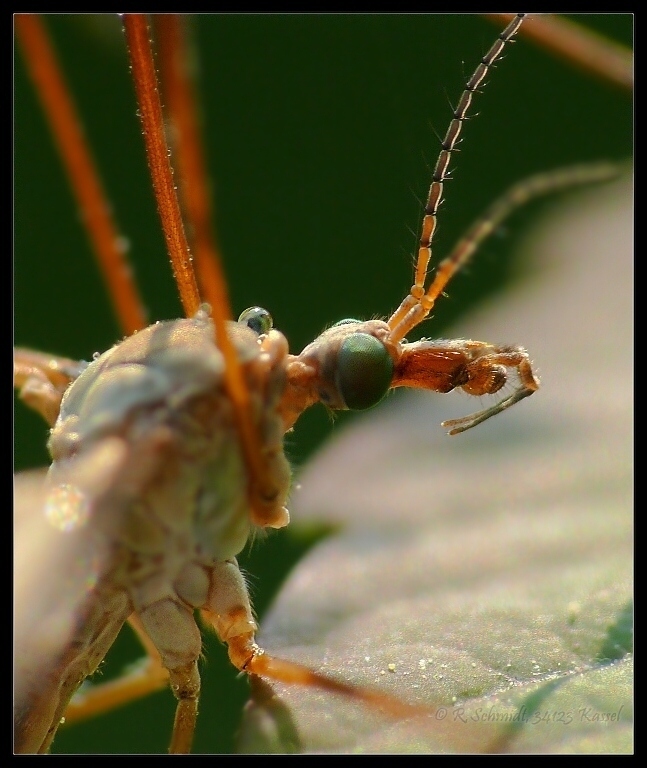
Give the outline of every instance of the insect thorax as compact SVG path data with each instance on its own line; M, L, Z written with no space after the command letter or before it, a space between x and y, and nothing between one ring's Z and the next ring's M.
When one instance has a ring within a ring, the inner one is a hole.
M128 456L115 472L120 473L122 520L109 522L110 535L134 554L162 558L204 558L210 562L231 559L243 548L252 527L247 496L248 480L246 464L238 438L232 405L224 386L224 359L215 344L212 321L198 317L157 323L132 336L94 360L66 392L48 445L54 461L50 473L53 482L66 465L102 441L119 440ZM282 366L263 366L257 334L237 324L232 324L232 337L250 389L251 406L265 450L272 455L282 471L288 467L282 453L282 424L275 410L282 391ZM290 477L278 478L286 496Z

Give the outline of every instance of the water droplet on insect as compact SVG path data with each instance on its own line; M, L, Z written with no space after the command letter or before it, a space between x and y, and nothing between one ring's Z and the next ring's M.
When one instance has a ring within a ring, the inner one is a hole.
M205 302L200 305L193 318L198 322L206 323L210 318L212 309L210 304Z

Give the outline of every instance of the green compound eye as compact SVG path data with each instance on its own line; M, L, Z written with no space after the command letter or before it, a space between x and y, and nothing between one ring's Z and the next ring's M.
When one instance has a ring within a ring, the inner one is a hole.
M343 325L355 323L359 323L360 321L356 319L351 318L347 318L336 322L330 327L335 327Z
M347 407L352 410L365 410L375 405L384 397L390 386L393 375L393 361L382 343L370 334L357 333L350 336L342 343L338 354L337 383L339 391Z
M273 328L273 319L268 311L260 307L255 306L244 310L238 318L238 322L246 325L259 335L266 334Z

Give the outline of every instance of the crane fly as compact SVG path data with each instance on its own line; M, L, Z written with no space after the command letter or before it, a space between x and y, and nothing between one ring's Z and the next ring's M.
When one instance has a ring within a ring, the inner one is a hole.
M303 408L319 400L331 407L368 407L376 403L390 386L420 386L444 392L459 386L469 394L495 393L502 388L510 372L518 371L520 382L493 406L473 416L448 423L452 432L461 432L498 413L535 391L538 386L525 351L517 347L497 347L476 341L434 342L425 339L405 347L405 336L425 318L450 277L496 220L529 197L569 185L607 178L611 172L608 165L564 174L541 175L514 189L488 216L488 224L475 227L467 244L460 245L429 282L434 287L423 302L426 283L427 259L448 166L473 95L521 22L521 15L506 29L476 71L457 106L455 116L445 136L429 194L414 289L385 325L382 321L343 321L329 329L294 361L293 387L304 391L301 399L283 398L281 377L286 359L281 335L272 330L265 315L255 312L242 316L237 349L245 365L263 354L264 372L255 374L264 387L273 375L271 406L280 413L283 430L290 429ZM137 604L143 614L161 599L158 594L153 600L144 589L136 598L119 575L111 581L115 571L114 550L109 541L139 555L149 547L156 552L149 536L139 539L149 522L133 512L137 498L159 474L159 466L173 453L174 439L167 423L132 434L126 442L100 427L101 439L81 450L77 446L78 431L68 429L69 423L54 433L50 446L58 460L44 512L54 519L47 548L56 552L52 560L67 576L68 602L78 608L90 594L115 603L116 624L122 624ZM132 349L141 342L163 352L176 345L175 332L198 348L213 335L207 309L203 307L186 320L149 328L117 349L127 364L133 362ZM238 445L237 431L216 419L211 426L223 444L214 454L219 465L231 459L230 475L236 478L238 499L226 501L229 509L250 504L246 488L251 474L249 456L242 460L240 451L224 454L230 443ZM70 360L62 375L78 382L66 396L65 418L79 418L97 367L109 374L112 364L105 355L86 371ZM333 371L332 384L322 384L320 373L336 366L318 355L322 349L340 351L344 361L356 352L355 343L376 369L372 391L364 374L359 382L355 381L355 362L342 363L342 373ZM234 551L210 553L211 583L216 585L229 578L219 571L224 562L236 573L233 557L249 534L245 523L235 537ZM205 391L199 377L205 372L200 366L179 398L181 404ZM256 524L280 527L286 520L280 503L265 520L256 509ZM94 669L113 639L115 627L109 628L87 665ZM44 588L32 609L45 611L59 596ZM46 748L61 716L57 707L37 748ZM194 603L190 587L176 599L187 614L187 606L205 607L205 597ZM287 490L286 467L275 449L269 453L278 461L279 486ZM215 603L209 606L220 635L231 641L219 620L222 612ZM191 413L190 419L201 424L209 419L210 407ZM144 622L149 634L155 634L155 623L170 621L165 614ZM55 622L43 636L57 643L61 636ZM68 527L89 532L77 538L59 536ZM135 528L121 529L124 513L138 519ZM37 667L26 684L30 692L39 684ZM345 370L352 377L340 396L339 382ZM304 368L315 368L315 385L302 376ZM85 604L84 620L91 626L94 606ZM236 658L238 667L251 672L250 659ZM43 655L50 663L59 649L45 649ZM263 428L273 436L277 427L269 422ZM127 414L142 406L141 402L128 404ZM253 626L250 611L243 606L249 627ZM180 752L190 741L190 736L181 738ZM108 517L116 509L121 511L116 522ZM148 585L144 576L137 575L136 583ZM68 678L67 682L73 689L80 680ZM196 701L195 689L184 700ZM56 695L70 698L73 690ZM59 517L67 510L73 519ZM218 402L224 397L224 391L218 390ZM246 592L239 583L236 594ZM156 491L164 497L170 489ZM38 359L33 366L46 367ZM98 409L93 415L107 416ZM204 349L198 357L209 357Z

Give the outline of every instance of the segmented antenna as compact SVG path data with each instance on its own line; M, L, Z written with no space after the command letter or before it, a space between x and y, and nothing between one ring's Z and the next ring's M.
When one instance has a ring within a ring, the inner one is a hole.
M492 66L501 55L505 47L516 34L527 14L519 13L503 31L485 55L466 84L442 143L441 150L434 169L425 208L415 273L415 281L408 295L389 319L388 324L392 330L389 339L394 342L400 341L410 329L416 326L427 316L443 286L436 290L436 281L425 294L425 285L427 270L432 255L431 246L437 223L437 213L443 197L443 185L448 175L448 167L457 143L474 95L482 84Z

